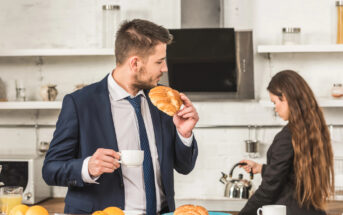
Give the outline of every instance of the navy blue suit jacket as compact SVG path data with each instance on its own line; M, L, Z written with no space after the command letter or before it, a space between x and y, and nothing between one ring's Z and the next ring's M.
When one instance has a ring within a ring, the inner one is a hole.
M62 108L56 125L56 129L49 149L46 155L43 168L43 177L47 184L58 186L68 186L68 191L65 201L66 205L65 210L66 213L90 213L97 210L102 210L109 206L116 206L124 209L125 202L123 178L122 173L120 168L111 173L102 174L98 180L99 184L89 184L83 182L81 174L82 165L85 158L92 155L99 148L103 148L112 149L118 152L118 148L112 116L107 81L107 77L101 81L86 87L64 97ZM171 117L160 111L153 105L147 96L153 124L160 166L163 191L170 211L175 210L174 195L174 182L173 169L182 174L187 174L194 168L198 152L196 140L194 139L191 147L185 146L178 136L175 126ZM145 91L146 95L149 91Z

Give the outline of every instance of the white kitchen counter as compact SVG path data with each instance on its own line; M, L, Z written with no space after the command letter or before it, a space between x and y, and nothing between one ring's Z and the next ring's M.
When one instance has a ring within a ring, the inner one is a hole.
M213 197L209 198L175 198L176 206L177 207L185 204L189 204L200 205L206 208L207 210L212 211L239 211L243 208L247 201L248 200L236 199L231 199L224 197Z

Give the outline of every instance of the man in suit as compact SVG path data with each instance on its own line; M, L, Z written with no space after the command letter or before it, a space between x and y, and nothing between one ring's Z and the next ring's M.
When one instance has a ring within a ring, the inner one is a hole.
M118 30L115 45L116 67L112 72L101 81L65 96L52 141L43 166L43 177L48 185L68 186L68 192L65 201L65 213L90 213L97 210L102 210L109 206L116 206L126 210L137 210L144 214L152 215L175 210L173 169L182 174L187 174L194 168L198 152L197 144L192 131L199 119L197 112L191 102L185 95L180 94L185 106L172 117L157 109L151 102L148 96L149 89L156 86L162 74L168 71L166 63L166 47L173 40L167 29L145 20L136 19L129 22L124 22ZM119 152L126 149L144 149L144 161L141 167L128 167L117 162L120 157Z

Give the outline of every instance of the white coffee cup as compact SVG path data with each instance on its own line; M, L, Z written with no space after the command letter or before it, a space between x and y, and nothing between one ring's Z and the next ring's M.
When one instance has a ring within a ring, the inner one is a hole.
M143 162L144 158L144 151L142 150L123 150L119 152L120 156L120 160L118 162L128 167L134 167L141 166Z
M262 211L262 215L286 215L286 206L284 205L267 205L263 206L257 210L257 215L261 215L260 211L261 213Z

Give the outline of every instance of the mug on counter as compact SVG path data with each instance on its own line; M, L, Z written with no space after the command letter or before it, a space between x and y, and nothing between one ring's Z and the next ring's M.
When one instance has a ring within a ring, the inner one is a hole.
M257 210L257 215L261 215L261 213L262 211L262 215L286 215L286 206L284 205L266 205L264 206L263 206Z
M120 156L120 160L118 162L128 167L137 167L142 165L144 158L144 151L142 150L123 150L119 152Z

